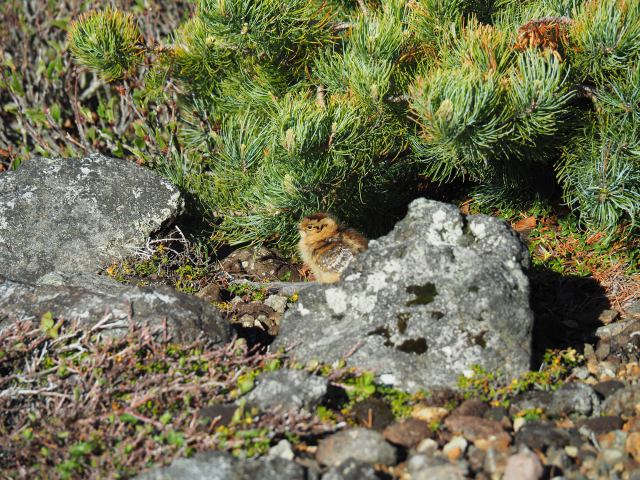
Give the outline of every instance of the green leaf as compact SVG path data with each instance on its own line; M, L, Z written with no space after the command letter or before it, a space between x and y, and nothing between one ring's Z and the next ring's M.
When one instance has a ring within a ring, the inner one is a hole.
M47 332L54 327L55 324L52 312L48 311L42 315L40 323L40 328L43 332Z

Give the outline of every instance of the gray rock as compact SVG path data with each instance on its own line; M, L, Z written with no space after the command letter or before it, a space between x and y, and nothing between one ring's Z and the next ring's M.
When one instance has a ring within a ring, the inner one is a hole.
M581 433L587 437L592 433L596 435L596 436L616 430L621 430L625 422L618 416L601 416L582 420L576 423L576 426Z
M460 480L465 479L469 468L465 466L463 462L458 462L457 464L453 464L441 457L424 454L417 454L410 457L407 463L407 469L410 480Z
M168 467L159 468L137 476L135 480L174 480L178 479L201 480L244 480L249 479L272 480L300 480L305 478L304 469L295 463L281 458L273 457L263 457L255 459L245 460L237 459L228 453L215 451L199 454L189 459L182 458L175 461Z
M8 327L12 319L38 319L49 310L56 317L78 322L82 327L92 327L108 315L108 322L116 327L105 332L111 336L126 333L130 319L136 323L148 323L153 326L161 326L166 319L169 334L177 341L193 340L200 334L217 343L228 342L232 336L231 328L218 310L196 297L178 292L168 287L136 287L123 285L109 278L81 273L75 280L68 274L50 274L40 279L44 284L38 285L14 281L0 277L0 318L8 319L0 322L0 332Z
M339 466L330 468L322 477L322 480L376 480L379 478L376 473L375 469L369 464L357 461L353 459L349 459Z
M283 458L287 460L293 460L295 456L292 447L291 443L287 440L283 438L278 444L273 447L271 447L269 451L269 455L272 456Z
M569 444L571 439L569 433L565 430L555 427L549 423L534 421L536 422L528 422L516 433L515 442L518 445L525 445L531 449L538 449L542 450L550 447L561 448Z
M51 271L85 271L94 272L111 259L129 254L134 249L142 245L149 236L174 220L183 208L183 201L178 190L151 170L140 167L131 162L95 154L82 159L58 159L34 158L26 162L16 171L6 173L0 176L0 259L0 275L16 280L31 281Z
M152 470L146 473L141 474L135 477L136 480L172 480L176 479L205 480L229 480L234 478L234 470L237 460L232 456L224 452L207 452L196 456L190 459L182 458L176 460L169 466Z
M625 387L625 384L619 381L615 380L608 380L597 383L593 387L594 391L604 399L608 398L611 395L616 391L620 389Z
M283 296L279 295L271 295L264 300L264 304L270 307L277 312L284 314L288 300L288 297Z
M503 480L537 480L543 476L543 467L537 455L524 447L521 451L509 457L504 474Z
M390 444L385 441L383 436L378 432L363 428L353 428L336 433L325 438L320 441L316 453L316 460L320 463L329 466L336 466L340 465L349 459L353 459L359 462L373 464L378 463L388 465L393 465L396 461L396 451Z
M628 418L636 414L635 410L636 404L640 404L640 384L629 385L624 388L616 390L616 391L606 398L602 405L602 410L603 414L608 415L620 416Z
M263 410L268 410L279 406L285 409L297 409L304 408L311 411L321 402L327 391L328 381L324 378L314 375L302 370L283 369L272 372L262 373L256 380L256 387L250 392L245 397L248 404L253 405Z
M296 305L285 314L275 347L296 345L293 355L306 360L315 359L330 363L357 348L348 361L352 365L375 371L381 381L408 390L456 385L457 378L476 363L491 371L501 370L508 376L515 376L529 369L533 315L529 307L529 282L523 270L530 264L526 247L505 222L491 217L479 215L463 217L454 206L419 198L411 204L407 216L386 236L371 242L368 250L358 257L344 273L344 279L338 284L316 286L303 290Z
M546 412L549 408L553 395L551 392L537 390L527 392L517 395L511 403L509 410L512 416L516 415L521 412L528 410L541 409Z
M563 385L553 393L547 412L550 416L559 416L563 415L572 416L589 416L593 414L597 415L599 412L600 401L594 390L587 384L576 382L571 382Z

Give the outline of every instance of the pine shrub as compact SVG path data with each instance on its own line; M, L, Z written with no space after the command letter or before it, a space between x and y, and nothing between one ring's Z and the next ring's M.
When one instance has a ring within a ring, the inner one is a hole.
M103 75L128 87L131 76L142 70L145 80L138 97L148 112L161 105L173 105L176 121L142 126L151 138L169 130L166 156L156 166L199 199L215 225L215 240L231 244L276 242L285 250L295 244L295 224L302 215L318 210L330 210L348 222L372 232L383 227L425 181L444 183L463 179L474 184L473 195L483 203L512 204L539 197L550 182L561 186L565 202L575 209L584 225L612 231L622 224L635 222L640 198L640 161L637 136L640 87L640 3L636 0L495 0L329 0L196 0L194 13L169 38L141 40L130 15L109 8L77 19L68 36L78 62L100 71Z

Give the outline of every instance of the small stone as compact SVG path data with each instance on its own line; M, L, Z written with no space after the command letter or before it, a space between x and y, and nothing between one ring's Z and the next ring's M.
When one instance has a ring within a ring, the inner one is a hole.
M422 440L431 435L431 432L427 423L420 420L411 418L405 421L394 423L385 428L383 434L386 440L394 444L409 448L410 448L416 445Z
M232 299L231 299L229 303L234 304L242 303L244 302L242 298L238 296L237 296Z
M599 406L600 402L597 396L591 387L583 383L575 382L562 385L559 389L554 392L548 407L547 413L551 416L571 415L588 416L594 413L599 413Z
M456 460L461 457L464 453L466 449L468 444L467 440L463 437L459 436L454 436L443 448L443 453L451 460Z
M481 438L488 438L492 436L496 436L500 434L505 433L500 423L496 421L473 416L450 416L445 421L446 426L453 434L460 433L466 438L472 441Z
M613 466L620 462L625 461L625 453L619 449L611 448L604 448L600 450L598 456L598 460L603 462L609 465L609 466Z
M620 430L615 430L610 432L603 434L597 436L598 444L603 448L617 449L620 450L624 449L628 438L628 433Z
M241 325L246 328L250 328L254 326L256 321L256 320L253 316L246 314L239 317L236 323L237 323Z
M514 432L518 432L527 422L527 420L526 419L522 417L517 417L519 418L514 419L513 426Z
M377 431L381 431L394 422L395 418L390 406L383 400L374 397L370 397L354 404L352 408L353 415L359 424Z
M523 411L530 410L540 409L544 411L548 409L553 396L551 392L536 390L527 392L517 395L512 402L509 408L509 412L511 416L515 416Z
M486 453L484 465L484 470L492 476L492 478L500 478L500 476L505 470L508 459L508 456L506 452L497 451L493 449L489 449Z
M543 471L543 467L537 455L525 448L515 454L510 456L507 462L504 473L503 480L537 480L542 477Z
M460 405L451 412L451 417L458 416L466 416L483 417L485 413L489 408L489 406L487 403L477 399L467 399Z
M476 447L484 451L490 448L494 448L500 450L506 450L511 442L511 436L503 429L502 424L496 421L478 417L468 416L450 416L445 420L445 424L452 433L460 433L466 438L472 441Z
M640 299L636 299L628 302L624 305L624 309L625 313L629 315L640 316Z
M434 440L430 438L425 438L417 445L416 450L417 453L425 453L430 454L434 452L438 449L438 443Z
M564 450L567 455L572 458L576 458L578 454L578 448L575 446L568 445L570 446L564 446Z
M585 380L589 378L590 374L587 368L583 367L578 367L573 369L573 375L580 380Z
M598 317L598 321L602 323L603 325L607 325L611 323L618 318L619 314L616 310L607 309L607 310L602 311Z
M221 288L218 284L214 283L210 283L198 291L195 296L204 300L210 303L222 301Z
M282 458L290 461L294 459L295 455L293 451L291 443L285 439L283 439L276 445L269 450L269 455Z
M640 416L635 416L628 419L628 420L623 427L622 430L626 432L640 432Z
M549 448L544 456L546 457L545 464L547 467L552 466L564 471L564 470L569 468L572 464L572 460L566 453L564 449Z
M349 459L340 465L329 469L321 478L321 480L376 480L379 478L374 468L369 464L357 461L353 459Z
M604 381L613 380L616 376L616 366L609 361L601 361L599 364L599 380Z
M468 472L463 463L451 464L445 459L437 456L430 456L423 454L418 454L410 457L407 463L407 471L411 480L461 480L465 479Z
M411 415L412 417L423 421L428 424L432 424L434 422L439 422L450 413L447 409L440 407L427 406L422 404L418 404L413 407Z
M625 445L625 451L634 458L635 461L640 462L640 432L633 432L628 435Z
M518 446L523 444L531 449L535 449L543 450L551 446L557 448L561 448L570 443L570 436L568 432L562 429L557 428L547 422L534 421L528 422L516 433L515 442Z
M619 389L624 388L625 384L619 381L615 380L606 381L600 382L594 385L593 388L595 392L605 399Z
M263 412L279 406L286 409L297 409L304 408L310 411L316 407L327 393L328 383L326 379L301 370L284 369L276 371L263 373L256 378L256 387L246 395L247 404L258 406Z
M598 435L609 432L613 430L619 430L623 427L624 421L618 416L602 416L583 420L578 422L575 426L586 436L588 436L592 433Z
M466 458L472 470L477 472L482 470L484 463L486 455L485 451L478 448L473 445L469 446L467 451Z
M609 342L607 341L603 341L599 342L597 347L595 351L596 358L600 361L604 361L609 355L611 351L611 346Z
M396 453L394 448L390 444L385 441L383 436L378 432L372 430L361 428L355 428L344 430L320 440L316 453L316 458L319 463L329 466L338 466L348 459L352 458L357 461L371 464L378 463L388 465L393 465L396 461Z
M619 415L625 418L629 418L640 412L640 384L635 385L631 385L616 391L603 402L602 409L603 413L609 415Z
M279 313L284 313L285 311L288 300L288 297L283 296L279 295L272 295L267 297L264 304L270 307L274 310Z

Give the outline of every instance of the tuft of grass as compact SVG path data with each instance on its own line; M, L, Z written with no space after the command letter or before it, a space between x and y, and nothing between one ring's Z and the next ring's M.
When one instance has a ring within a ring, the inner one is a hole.
M472 372L469 376L461 375L458 380L458 386L463 393L465 398L478 398L497 406L508 406L515 395L527 391L536 389L543 390L556 390L569 375L573 369L584 362L584 358L573 348L562 350L548 350L543 357L543 365L539 371L529 371L508 382L504 382L504 376L499 372L489 372L478 365L472 366Z

